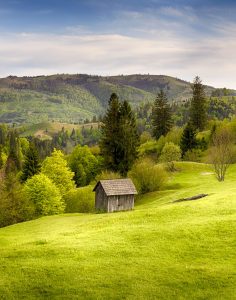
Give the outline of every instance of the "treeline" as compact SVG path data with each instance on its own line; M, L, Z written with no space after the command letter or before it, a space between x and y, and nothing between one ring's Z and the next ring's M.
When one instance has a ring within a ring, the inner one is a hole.
M103 121L102 130L92 128L88 129L83 128L79 131L73 129L70 134L64 128L50 140L41 141L36 138L24 138L20 137L16 129L1 125L0 130L1 183L0 190L1 194L0 205L0 226L4 226L26 220L32 219L39 216L60 213L65 211L70 212L71 201L74 202L73 197L78 197L77 188L90 184L98 175L105 176L111 171L118 172L110 176L125 176L131 167L137 157L137 148L139 144L139 137L137 133L135 116L130 106L127 101L120 102L116 94L112 94L108 104L108 109ZM66 155L59 149L66 149L69 143L74 143L70 154ZM100 135L99 143L100 147L96 146L92 146L98 139L97 135L94 136L94 132ZM92 143L90 147L86 145L80 145L84 142ZM70 204L66 205L69 198ZM54 145L54 151L50 152Z
M235 116L236 110L236 96L211 96L210 98L206 97L206 105L207 117L208 121L214 121L227 119L231 119ZM174 102L176 101L169 102L172 114L173 125L180 127L184 126L188 121L190 114L191 99L187 99L182 102ZM152 102L148 102L143 104L136 108L137 121L139 132L147 131L151 132L151 119L153 103Z
M94 210L92 187L98 180L131 176L140 194L160 189L165 183L168 177L168 172L174 172L176 168L175 162L180 160L199 161L208 162L212 164L218 180L223 181L228 167L235 159L236 121L214 121L209 118L207 101L204 88L199 77L196 77L192 85L192 98L186 106L186 125L178 128L175 124L175 115L165 93L160 91L151 107L147 105L143 107L143 111L134 112L127 101L120 101L117 95L113 92L108 102L108 106L100 127L68 131L63 128L49 140L43 140L33 137L20 137L18 131L14 128L9 128L5 125L0 125L0 227L45 215L55 214L65 212L90 212ZM144 130L140 127L139 118L143 112L149 125Z

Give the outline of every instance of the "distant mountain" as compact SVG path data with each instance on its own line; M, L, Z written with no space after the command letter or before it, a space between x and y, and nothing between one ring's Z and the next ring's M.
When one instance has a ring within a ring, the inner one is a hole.
M36 123L48 121L53 121L69 123L78 123L86 119L90 119L95 115L99 115L104 113L109 98L112 92L116 92L121 100L127 99L134 107L142 103L149 102L154 100L158 92L162 89L166 92L170 101L182 101L191 97L191 85L189 82L168 76L158 75L136 75L103 77L101 76L92 76L83 74L71 75L60 75L29 77L22 77L10 76L6 78L0 79L0 122L21 124L24 123ZM207 95L211 95L216 89L206 85L206 91Z

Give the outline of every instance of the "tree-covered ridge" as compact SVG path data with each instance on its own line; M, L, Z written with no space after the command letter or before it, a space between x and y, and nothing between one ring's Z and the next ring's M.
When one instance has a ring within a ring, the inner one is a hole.
M170 103L181 103L186 100L191 98L191 83L176 78L160 75L146 75L112 76L108 77L84 75L85 74L69 75L63 74L59 75L30 77L20 77L10 76L6 78L0 79L0 122L5 123L18 123L16 124L30 123L34 124L47 121L53 121L69 123L80 123L87 119L91 120L94 115L98 116L105 113L106 101L112 93L116 93L122 101L127 100L133 107L137 107L142 104L153 102L157 94L162 89L166 94ZM206 86L205 88L206 96L234 96L236 92L225 89L216 89Z

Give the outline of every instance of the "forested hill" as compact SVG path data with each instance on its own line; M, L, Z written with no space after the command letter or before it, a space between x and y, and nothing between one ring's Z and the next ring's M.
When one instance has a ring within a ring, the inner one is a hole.
M91 119L94 115L98 116L104 112L108 100L112 92L117 93L121 100L127 99L132 105L136 106L149 101L153 101L159 90L162 89L166 92L170 101L182 101L191 97L191 87L190 83L176 78L160 75L138 75L102 77L79 74L75 75L64 75L60 75L29 77L20 77L10 76L6 78L0 79L0 122L9 123L38 123L44 121L56 121L70 123L78 123L86 119ZM212 87L206 86L206 95L210 95L217 90ZM231 91L232 95L236 93L235 91Z

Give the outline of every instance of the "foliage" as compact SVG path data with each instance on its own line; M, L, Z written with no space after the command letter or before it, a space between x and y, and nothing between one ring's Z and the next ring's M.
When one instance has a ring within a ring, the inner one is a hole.
M130 106L126 100L121 105L120 111L120 115L119 144L119 152L118 150L119 159L118 170L122 176L126 176L128 172L131 168L135 161L138 155L137 147L139 146L139 136L137 130L136 124L136 120L133 112L132 111Z
M165 162L169 171L173 171L175 170L174 161L179 161L181 157L181 150L179 146L171 142L167 142L169 143L166 143L162 150L160 158L160 161Z
M187 151L191 151L193 149L197 147L196 131L193 125L189 122L185 127L183 131L183 132L180 143L180 147L182 152L182 156L184 156Z
M56 186L59 190L62 196L64 196L69 190L74 188L75 186L73 179L74 175L74 171L73 173L69 168L66 160L63 153L59 150L54 149L54 150L51 156L46 158L43 162L42 167L42 173L46 175Z
M83 187L71 190L67 195L65 201L66 205L65 212L68 213L89 213L94 212L94 197L95 197L92 186L85 186L87 187Z
M143 194L146 193L159 190L162 188L165 183L167 179L167 175L165 170L164 169L161 165L154 165L154 163L149 159L142 159L135 164L132 169L129 173L129 175L133 181L139 193Z
M58 214L63 212L65 206L61 196L60 191L56 186L46 175L42 174L38 174L27 180L24 186L24 190L27 196L30 200L35 206L36 214L37 216L46 215Z
M200 78L197 75L194 80L192 87L193 93L193 97L191 101L190 114L190 119L192 124L195 129L199 129L200 131L204 129L206 125L207 117L206 99L204 87L201 82Z
M209 162L213 165L214 171L219 182L220 181L224 181L227 169L228 169L233 160L234 149L233 146L232 135L230 131L226 128L222 128L222 129L214 134L213 139L212 147L210 148L209 155Z
M183 160L186 161L197 162L201 162L203 154L203 152L199 149L196 148L186 151L183 157Z
M21 179L24 183L28 178L30 178L34 175L39 173L41 169L41 165L40 164L37 150L34 145L34 144L31 143L27 151L23 165Z
M9 154L7 159L6 166L5 170L7 174L11 173L11 172L15 173L21 169L22 165L20 149L20 143L17 131L13 130L9 132Z
M17 223L32 219L34 216L34 206L26 196L19 181L17 179L14 174L10 173L5 177L0 176L0 196L1 194L0 201L0 227L6 226Z
M3 157L3 153L2 146L0 143L0 170L3 166L4 164Z
M96 181L104 180L115 179L120 179L121 177L122 176L118 173L113 172L109 170L103 170L101 173L96 176Z
M169 132L172 126L172 120L171 109L168 103L168 100L166 94L165 94L162 89L158 94L153 106L152 115L153 135L157 141L162 135L164 136Z
M71 169L74 173L74 179L76 183L77 186L84 186L89 184L96 176L100 170L101 164L99 158L95 157L91 152L88 146L83 146L77 145L73 150L73 151L69 157L68 160L69 165Z
M108 108L105 116L103 120L102 131L102 137L100 143L101 154L103 155L104 159L105 167L113 171L118 172L125 176L132 166L134 162L137 157L137 148L139 144L139 139L137 131L136 122L134 114L132 111L130 106L127 101L120 103L117 95L113 93L110 98Z
M152 138L151 134L147 131L143 131L140 137L140 144L143 144L151 140L152 140Z

